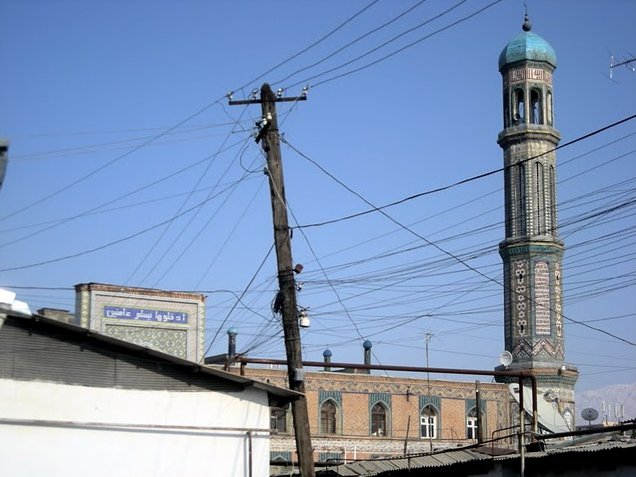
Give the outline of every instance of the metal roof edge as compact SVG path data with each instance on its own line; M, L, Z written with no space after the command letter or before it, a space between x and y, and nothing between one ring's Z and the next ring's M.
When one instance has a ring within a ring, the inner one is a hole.
M303 394L289 389L283 388L224 371L199 363L174 356L158 350L109 336L102 333L76 324L68 323L38 314L33 314L29 316L18 314L7 313L6 317L23 321L39 322L59 328L78 335L83 335L88 338L96 341L106 343L130 351L143 354L188 368L190 372L195 373L201 372L219 379L233 382L248 387L252 387L265 391L271 395L291 400L299 399Z

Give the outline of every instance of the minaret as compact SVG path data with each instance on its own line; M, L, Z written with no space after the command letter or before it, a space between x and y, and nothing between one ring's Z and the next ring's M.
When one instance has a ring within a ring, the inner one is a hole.
M561 139L554 122L553 73L557 65L555 52L543 38L531 32L531 26L526 13L521 33L509 42L499 56L499 68L503 81L503 130L498 136L498 143L504 152L505 238L499 245L504 271L504 291L505 349L512 354L513 360L507 369L527 371L536 376L541 391L558 397L559 408L562 414L567 410L573 415L573 390L578 374L575 368L564 364L564 341L562 269L563 243L558 237L556 191L556 156L554 149Z

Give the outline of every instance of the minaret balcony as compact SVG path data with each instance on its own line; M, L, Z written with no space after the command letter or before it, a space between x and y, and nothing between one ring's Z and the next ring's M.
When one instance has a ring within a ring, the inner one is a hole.
M561 137L557 130L551 126L540 124L527 124L524 123L506 128L498 134L497 143L503 148L510 144L524 142L531 140L543 140L548 141L556 146L560 141Z

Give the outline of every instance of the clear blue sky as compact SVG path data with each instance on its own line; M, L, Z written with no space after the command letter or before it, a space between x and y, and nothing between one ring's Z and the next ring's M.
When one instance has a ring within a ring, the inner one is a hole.
M523 1L502 1L471 18L452 25L491 3L487 0L451 1L126 1L0 1L0 56L2 67L0 136L10 139L10 164L0 198L0 285L13 290L35 310L42 307L74 309L74 283L95 282L200 291L207 295L207 331L211 354L226 350L225 332L231 325L239 329L238 349L260 357L284 357L281 331L269 308L277 290L273 253L263 262L273 241L269 196L260 148L251 138L260 107L227 106L226 91L241 99L267 81L294 97L309 83L308 102L279 104L286 186L292 225L320 223L368 210L369 205L340 184L379 206L500 168L503 155L495 140L502 127L501 78L496 65L501 48L520 31L524 12ZM503 238L502 177L499 173L386 209L388 216L426 238L422 240L379 213L293 232L294 260L304 265L299 303L308 308L313 325L303 333L304 359L319 360L328 346L335 361L361 361L363 340L372 340L375 362L425 366L425 335L430 332L429 365L493 369L503 348L502 287L454 261L449 254L457 255L487 276L501 282L502 266L496 247ZM636 343L636 204L636 121L630 121L558 151L559 232L568 247L564 261L565 315ZM534 31L545 38L557 52L558 66L554 76L556 125L564 143L636 113L636 73L622 66L609 79L610 51L618 61L636 55L636 1L551 1L527 0ZM566 358L581 372L577 391L618 383L636 383L636 348L614 337L568 321L566 328ZM415 29L456 4L453 10Z

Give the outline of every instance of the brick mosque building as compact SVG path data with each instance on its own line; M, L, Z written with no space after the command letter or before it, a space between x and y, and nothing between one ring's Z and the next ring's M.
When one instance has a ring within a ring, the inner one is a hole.
M407 454L414 454L477 443L479 435L487 439L493 432L511 427L514 421L512 415L516 410L511 404L509 386L502 383L458 381L389 375L373 375L366 369L332 369L329 362L331 351L325 350L324 370L305 373L305 384L315 461L324 463L390 457ZM291 409L287 408L271 408L271 460L273 464L296 462ZM241 372L247 377L283 387L288 386L286 369L265 369L249 365L242 367ZM371 342L364 341L365 364L370 361ZM481 416L479 430L478 411Z

